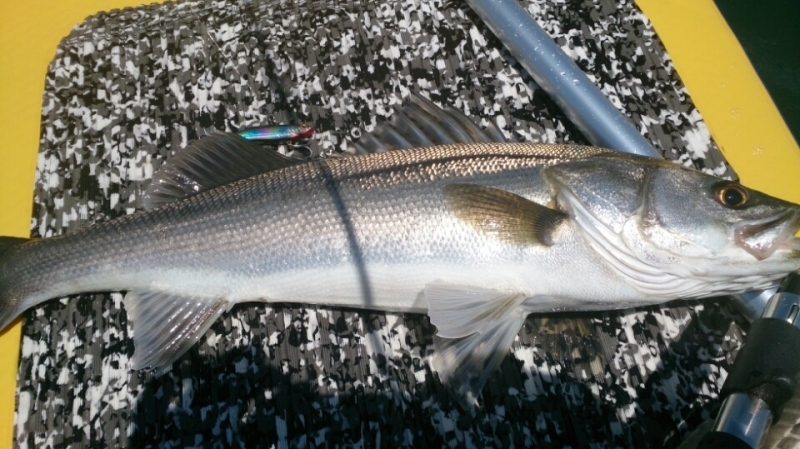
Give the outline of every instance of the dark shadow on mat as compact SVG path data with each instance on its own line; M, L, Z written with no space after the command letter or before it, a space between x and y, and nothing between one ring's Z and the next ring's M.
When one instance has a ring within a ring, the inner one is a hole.
M270 312L288 324L271 329L251 306L236 307L228 318L216 324L208 336L161 378L139 374L137 402L132 415L131 445L138 447L526 447L675 447L715 406L715 397L706 384L719 381L719 368L727 369L731 355L724 353L731 313L723 301L707 301L700 314L693 314L677 340L665 347L654 313L674 313L659 307L647 309L642 322L632 326L635 342L626 341L630 333L619 322L624 313L591 314L565 314L529 317L514 349L534 345L533 367L510 355L483 391L483 407L469 412L454 402L416 351L424 355L431 347L432 327L423 315L408 315L388 324L384 314L332 310L277 307ZM403 336L410 351L379 354L367 348L366 334L377 332L385 341L400 325L408 329ZM659 348L652 356L653 372L641 358L643 348ZM324 316L315 333L307 324L311 315ZM246 338L246 344L229 344L239 338Z

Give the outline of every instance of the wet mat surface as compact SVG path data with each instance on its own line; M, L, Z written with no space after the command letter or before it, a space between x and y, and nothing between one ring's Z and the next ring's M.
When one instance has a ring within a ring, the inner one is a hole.
M742 337L744 322L725 301L692 302L614 313L529 317L510 353L483 391L484 408L468 412L450 399L429 366L434 330L427 317L288 305L239 305L217 322L208 334L163 377L128 370L134 348L120 293L53 300L25 315L19 377L16 445L20 447L105 447L109 446L178 447L674 447L689 430L708 417ZM182 2L93 16L63 41L47 75L32 235L54 236L135 211L153 173L176 151L201 135L259 124L308 122L319 130L311 147L318 156L344 149L363 132L386 118L410 91L421 92L440 105L451 105L480 121L493 121L511 138L522 141L586 143L574 127L467 8L457 3L402 1L287 4L256 2ZM537 1L523 3L544 27L667 157L719 175L730 174L645 16L630 2L595 1L557 3Z

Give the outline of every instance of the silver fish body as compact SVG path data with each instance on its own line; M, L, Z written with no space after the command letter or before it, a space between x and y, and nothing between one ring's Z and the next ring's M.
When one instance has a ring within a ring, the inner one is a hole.
M427 313L445 341L434 361L442 379L455 384L461 394L473 394L503 357L528 312L608 309L738 292L771 285L788 272L800 268L800 252L794 234L800 226L800 207L670 163L588 147L513 143L468 143L313 161L281 167L179 200L69 234L0 249L0 325L5 326L25 309L55 297L90 291L130 291L124 303L133 322L136 351L133 368L168 365L193 344L219 315L239 301L274 301Z
M418 297L427 283L437 280L490 288L523 290L532 297L553 295L568 298L602 299L592 288L572 292L555 273L615 279L598 258L586 252L569 223L564 226L557 244L550 247L516 245L473 230L453 215L444 197L444 186L461 181L510 191L542 205L554 200L541 172L544 167L598 152L590 148L519 144L468 144L384 153L346 159L318 160L225 185L180 202L96 225L69 235L31 242L17 249L13 266L2 269L6 296L26 299L25 308L46 299L85 291L146 290L201 297L224 297L232 302L266 300L361 307L383 310L425 312L428 306ZM641 295L622 283L609 283L608 297L611 308L616 300L642 300ZM569 303L553 308L570 308Z

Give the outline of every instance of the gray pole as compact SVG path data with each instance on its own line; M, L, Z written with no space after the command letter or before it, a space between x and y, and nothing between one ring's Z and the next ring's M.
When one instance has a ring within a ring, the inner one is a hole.
M597 146L652 157L662 157L619 110L615 108L605 96L555 43L552 39L515 0L466 0L471 7L534 79L560 107L591 143Z

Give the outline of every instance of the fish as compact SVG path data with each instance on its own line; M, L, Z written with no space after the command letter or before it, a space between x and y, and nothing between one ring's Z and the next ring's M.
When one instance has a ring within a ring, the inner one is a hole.
M132 324L135 349L130 368L164 371L202 337L219 316L241 302L278 302L426 314L437 329L430 363L443 384L466 404L477 403L481 390L507 354L528 313L610 310L657 304L676 299L703 298L766 288L800 267L800 206L674 163L587 146L493 141L500 130L478 127L456 109L442 110L420 96L413 96L391 122L383 123L346 157L296 160L268 150L233 133L202 137L167 161L153 179L143 198L144 210L60 236L40 239L0 238L0 329L7 326L24 311L50 299L86 292L127 291L123 303Z

